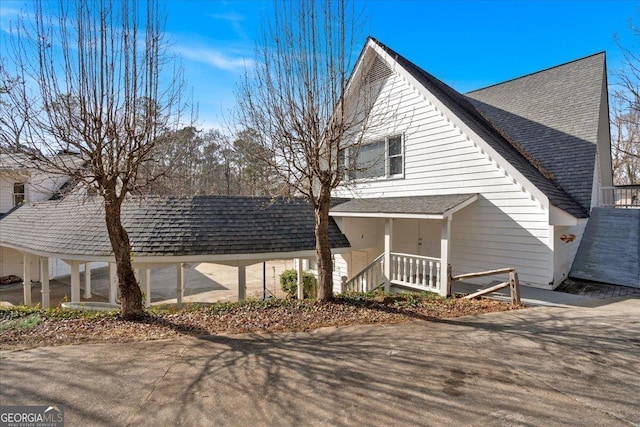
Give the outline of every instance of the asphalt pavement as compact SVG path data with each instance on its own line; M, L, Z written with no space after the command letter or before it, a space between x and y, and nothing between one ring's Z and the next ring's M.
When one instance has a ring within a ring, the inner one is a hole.
M625 426L640 425L640 298L584 300L582 305L540 307L437 321L419 320L401 324L325 328L305 333L222 335L122 344L97 344L39 348L0 355L0 405L29 404L64 405L66 426L287 426L322 425L333 426L440 426L459 425L482 426Z

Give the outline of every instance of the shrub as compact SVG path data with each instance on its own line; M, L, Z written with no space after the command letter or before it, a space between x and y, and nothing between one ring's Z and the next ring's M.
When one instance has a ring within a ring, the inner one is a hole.
M288 297L293 298L297 297L297 271L294 269L284 270L280 275L280 284L282 289ZM316 296L317 278L311 273L307 271L303 273L303 290L304 298L312 298Z
M12 329L26 331L33 329L39 325L42 321L42 317L38 313L34 313L28 315L28 316L0 322L0 332L6 330Z

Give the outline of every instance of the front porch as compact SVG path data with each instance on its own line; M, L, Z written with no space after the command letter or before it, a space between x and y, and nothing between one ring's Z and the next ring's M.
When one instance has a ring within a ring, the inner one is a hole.
M400 253L390 252L389 257L391 264L388 269L385 269L385 253L379 256L363 270L342 284L342 292L368 292L383 287L388 290L392 286L422 291L429 291L439 293L443 280L441 273L441 260L437 258ZM445 282L446 287L450 285Z
M478 194L465 194L461 195L449 195L383 198L375 199L355 199L332 208L331 214L336 220L351 243L353 251L349 260L345 260L347 267L346 276L342 276L339 291L356 291L367 292L383 286L387 291L393 286L407 289L434 292L444 296L450 295L452 223L455 213L475 202L478 198Z

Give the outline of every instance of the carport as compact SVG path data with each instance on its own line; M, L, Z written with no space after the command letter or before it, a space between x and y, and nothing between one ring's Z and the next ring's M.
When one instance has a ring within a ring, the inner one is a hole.
M246 266L275 259L298 259L298 271L302 270L302 259L315 258L314 210L303 198L275 199L263 197L223 196L197 196L188 198L170 197L130 197L123 205L122 216L132 247L131 258L142 290L146 295L146 305L150 304L153 287L151 281L151 268L175 264L177 302L181 304L184 291L184 269L189 263L216 263L236 267L238 272L238 300L245 299ZM102 199L96 196L81 198L70 196L60 200L24 205L0 219L0 245L20 251L23 255L24 304L32 305L30 266L33 256L39 261L42 290L42 307L49 308L49 290L48 263L50 258L59 258L71 266L71 302L80 302L80 266L84 264L85 274L85 298L91 296L91 262L105 262L109 264L109 302L115 303L117 296L116 266L105 224ZM329 236L332 250L336 253L349 251L349 243L334 221L330 218Z

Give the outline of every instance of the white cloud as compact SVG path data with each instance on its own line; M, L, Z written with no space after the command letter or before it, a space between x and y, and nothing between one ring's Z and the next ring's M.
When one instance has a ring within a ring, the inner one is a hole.
M234 12L227 12L229 13L219 14L214 14L210 15L211 18L225 20L230 22L234 22L234 23L242 21L246 18L245 17L241 15Z
M254 62L252 59L248 59L240 56L234 56L226 54L218 50L206 48L191 47L182 45L175 45L174 50L184 58L190 60L207 64L223 70L232 71L252 67Z
M16 17L20 14L21 10L17 8L9 8L4 7L0 8L0 17L12 17L12 18Z
M234 12L229 12L222 14L213 14L209 16L212 18L218 20L222 20L228 22L232 27L236 33L240 38L246 38L245 32L240 23L245 20L245 17L241 15Z
M16 24L17 19L21 14L21 10L16 8L0 7L0 30L7 33L11 33L11 26Z

